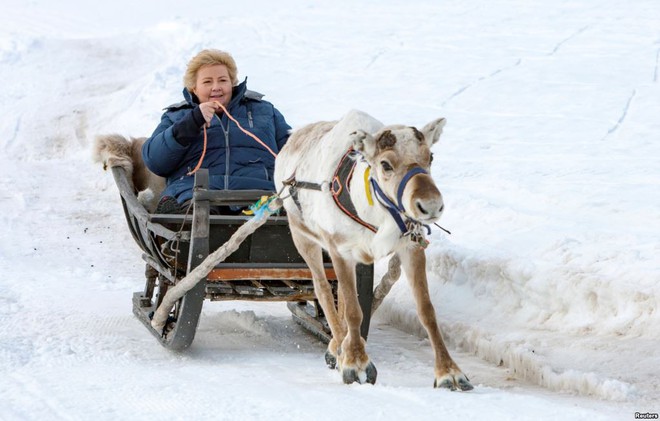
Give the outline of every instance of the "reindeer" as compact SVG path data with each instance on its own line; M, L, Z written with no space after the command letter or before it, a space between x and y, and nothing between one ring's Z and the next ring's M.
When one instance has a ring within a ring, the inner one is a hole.
M439 139L446 121L442 117L429 123L421 130L403 125L386 126L364 112L351 111L338 122L320 122L311 124L294 131L277 157L274 176L277 189L287 190L290 195L284 202L294 243L312 272L316 296L326 316L332 335L325 357L329 368L339 368L344 383L376 383L377 372L365 349L365 340L359 335L363 315L357 297L355 267L358 262L367 263L397 252L416 301L419 319L427 332L435 355L435 374L434 387L469 390L473 387L449 354L442 338L428 290L424 249L428 225L438 220L444 209L442 196L429 173L432 156L430 148ZM336 306L323 266L322 248L328 252L338 279L339 311Z

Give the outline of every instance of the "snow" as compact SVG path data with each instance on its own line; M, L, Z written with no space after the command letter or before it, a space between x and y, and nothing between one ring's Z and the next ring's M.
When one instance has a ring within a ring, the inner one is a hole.
M660 4L656 1L434 1L234 2L226 6L214 1L105 2L4 0L0 21L0 76L5 94L0 98L0 222L4 230L0 252L0 420L87 419L333 419L350 417L373 419L634 419L635 412L660 413L660 194L660 118ZM96 134L149 135L158 123L163 106L180 100L182 73L189 58L206 46L231 51L251 89L265 93L293 126L336 118L356 107L385 122L420 126L441 115L449 120L440 143L435 146L433 173L448 205L441 223L452 235L434 229L428 253L429 288L452 355L477 387L470 393L452 393L432 388L432 356L405 280L398 282L375 316L367 348L380 373L376 385L342 385L338 373L324 368L324 345L294 323L283 303L206 302L195 341L188 351L177 355L161 347L131 314L131 293L142 289L144 264L127 229L112 176L91 161L91 142Z

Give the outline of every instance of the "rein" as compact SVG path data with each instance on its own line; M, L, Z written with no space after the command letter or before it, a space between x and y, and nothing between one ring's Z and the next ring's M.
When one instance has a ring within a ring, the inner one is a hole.
M242 132L249 136L266 149L276 158L277 154L267 145L257 137L257 136L243 128L239 122L231 115L224 105L222 105L218 100L213 102L220 107L230 120L234 122ZM205 123L203 127L204 139L203 148L202 153L198 162L194 169L186 174L190 176L196 173L200 169L206 153L208 140L207 139L207 128Z

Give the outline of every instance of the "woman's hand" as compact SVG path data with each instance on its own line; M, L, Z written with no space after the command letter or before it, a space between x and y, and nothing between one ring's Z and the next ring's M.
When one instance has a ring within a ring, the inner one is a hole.
M206 127L210 127L211 120L216 112L219 108L218 102L212 101L214 102L205 102L200 104L199 107L206 122Z

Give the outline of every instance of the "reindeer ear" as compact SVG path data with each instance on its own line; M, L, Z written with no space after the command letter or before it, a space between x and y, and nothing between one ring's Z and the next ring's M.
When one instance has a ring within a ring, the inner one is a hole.
M353 145L353 149L360 152L365 158L369 160L375 155L376 147L374 138L368 133L362 130L357 130L349 135L351 139Z
M410 129L412 129L414 135L417 140L421 143L425 141L425 138L423 133L421 132L416 128L411 126Z
M446 123L446 118L438 118L425 125L422 131L427 142L430 146L436 143L440 137L441 134Z

